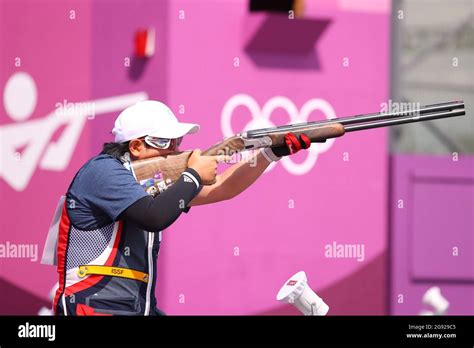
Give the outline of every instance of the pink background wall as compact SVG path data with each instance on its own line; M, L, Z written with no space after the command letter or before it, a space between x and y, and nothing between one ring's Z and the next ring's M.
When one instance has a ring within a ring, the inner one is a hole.
M313 1L308 7L303 30L292 28L298 36L270 38L272 46L288 39L288 51L270 54L261 49L261 43L249 45L262 25L274 26L279 16L247 13L247 1L141 1L108 2L49 2L34 7L30 1L25 15L21 2L0 1L2 48L1 90L15 71L25 71L34 78L38 89L38 105L30 119L41 119L54 110L55 103L62 100L81 101L140 92L168 103L181 120L199 123L202 131L184 140L183 148L199 147L204 149L223 137L229 122L222 122L224 105L236 95L244 95L256 105L253 112L241 105L228 113L233 131L269 125L259 117L268 110L270 123L281 124L290 122L289 112L277 106L272 111L268 103L294 105L296 115L311 103L324 104L338 116L377 111L388 96L388 7L349 8L342 2ZM208 206L196 207L165 232L159 262L157 293L159 306L169 314L238 314L291 313L290 307L278 303L274 298L281 285L294 273L304 270L313 289L322 295L331 308L330 314L385 314L385 264L387 213L387 154L385 129L349 135L323 145L312 145L313 162L303 174L294 174L298 165L307 160L308 152L278 164L249 190L233 200ZM20 193L0 178L3 213L0 242L38 243L40 252L57 197L65 190L74 173L88 158L99 151L101 143L110 140L109 132L117 111L105 113L85 123L72 159L65 170L54 171L37 168L27 188ZM55 270L28 260L0 259L1 278L11 287L20 288L44 302L56 279ZM132 54L132 38L135 30L148 24L157 28L157 54L145 64L123 67L124 58ZM364 260L325 258L325 246L334 242L365 245ZM307 109L308 121L331 116L320 110ZM0 117L2 131L13 122L2 107ZM76 22L62 19L72 7L78 10ZM295 41L311 43L311 51L302 53ZM19 55L25 57L21 68L14 67L12 60ZM319 31L311 40L306 37L312 30ZM234 66L235 58L239 58L239 67ZM346 56L350 66L342 65ZM253 116L260 120L249 124ZM35 308L24 310L35 314Z
M351 134L335 141L329 150L319 156L317 162L309 172L300 176L291 174L279 164L248 191L232 200L213 205L193 208L188 216L183 217L165 233L161 259L161 304L166 312L182 314L242 314L266 312L277 306L276 293L289 276L303 269L315 290L326 288L364 267L385 251L386 208L386 130L379 130L359 134ZM380 103L387 98L388 66L388 23L386 15L362 14L328 9L307 13L310 19L331 20L329 25L316 44L321 66L320 70L268 69L257 67L243 50L253 33L247 31L249 22L263 21L265 15L248 15L245 1L228 1L224 3L174 1L170 7L169 75L169 102L175 111L183 103L186 111L181 119L202 124L200 134L188 138L184 145L206 147L222 136L220 122L224 105L234 95L243 93L251 96L261 108L274 96L284 96L290 99L298 110L311 98L321 98L328 101L339 116L378 110ZM324 257L324 246L333 243L365 244L365 262L358 262L352 259L330 259ZM248 109L239 106L232 115L233 129L238 132L252 119ZM271 119L276 125L289 122L289 115L281 108L271 113ZM311 121L326 117L316 110L308 116ZM186 18L183 22L176 14L184 7ZM350 67L343 67L343 57L350 57ZM234 57L240 57L240 67L234 67ZM294 162L302 162L306 155L297 155ZM343 152L349 152L350 161L343 161ZM381 287L381 279L374 278L374 286ZM239 247L240 256L234 256L234 247ZM294 200L294 209L289 208L289 200ZM329 304L337 310L338 302Z

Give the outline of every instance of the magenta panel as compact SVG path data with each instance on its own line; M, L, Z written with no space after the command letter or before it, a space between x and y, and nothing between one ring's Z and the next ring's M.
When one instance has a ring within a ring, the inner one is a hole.
M433 286L439 286L442 295L450 302L449 315L470 315L474 310L473 253L473 206L474 158L470 156L460 156L456 162L451 156L437 157L398 155L393 157L390 209L391 213L390 252L390 313L398 315L415 315L428 308L422 302L423 294Z
M474 234L468 231L474 231L474 178L467 173L465 177L420 177L415 174L412 178L411 187L413 198L413 209L410 220L411 254L411 274L413 281L421 280L442 281L446 280L463 281L474 281Z

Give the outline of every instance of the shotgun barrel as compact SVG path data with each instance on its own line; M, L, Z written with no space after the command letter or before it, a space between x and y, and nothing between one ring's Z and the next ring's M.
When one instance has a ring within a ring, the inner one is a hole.
M452 117L456 117L465 115L465 109L456 109L454 110L446 111L409 116L398 117L390 119L368 122L359 124L355 124L344 126L345 131L349 132L370 129L389 126L396 125L418 122L431 120Z
M322 121L315 121L275 127L266 128L248 131L244 135L249 138L257 138L268 134L277 131L281 132L285 131L289 132L304 128L311 126L326 125L336 123L342 124L347 132L387 126L424 121L434 119L453 117L465 115L464 104L463 100L429 105L418 108L407 109L396 112L390 112L366 114L340 118L336 118Z

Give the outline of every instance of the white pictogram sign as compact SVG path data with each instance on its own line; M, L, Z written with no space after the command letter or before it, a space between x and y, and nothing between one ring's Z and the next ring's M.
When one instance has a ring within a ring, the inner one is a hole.
M44 170L61 171L67 167L73 154L86 121L93 116L121 110L140 101L145 100L149 97L146 92L133 93L77 103L59 104L59 108L43 117L32 120L28 120L36 108L38 93L34 79L27 72L19 72L12 75L6 83L3 94L3 102L6 113L14 122L0 126L0 177L17 191L23 191L28 185L34 173L38 167ZM56 142L50 141L56 130L64 124L66 127ZM91 108L73 107L78 105L91 105ZM94 110L91 116L90 110Z

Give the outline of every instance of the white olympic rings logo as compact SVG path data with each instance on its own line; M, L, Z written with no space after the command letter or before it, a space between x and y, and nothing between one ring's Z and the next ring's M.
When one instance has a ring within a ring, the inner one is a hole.
M282 96L275 96L268 100L261 108L252 96L245 94L237 94L230 98L224 106L221 115L221 129L224 136L228 137L238 133L233 130L231 125L234 109L240 106L244 106L250 111L251 121L247 123L242 132L253 129L272 127L276 126L270 119L272 114L275 109L280 108L285 109L291 120L287 124L307 122L309 116L313 111L318 110L322 112L328 120L336 117L335 111L329 103L323 99L316 98L308 100L299 111L294 103L289 98ZM300 164L293 162L290 156L282 158L280 162L287 171L294 175L303 175L307 173L312 169L316 162L319 154L326 152L332 147L335 139L329 139L324 143L313 144L308 151L306 159ZM268 170L272 169L271 165Z

